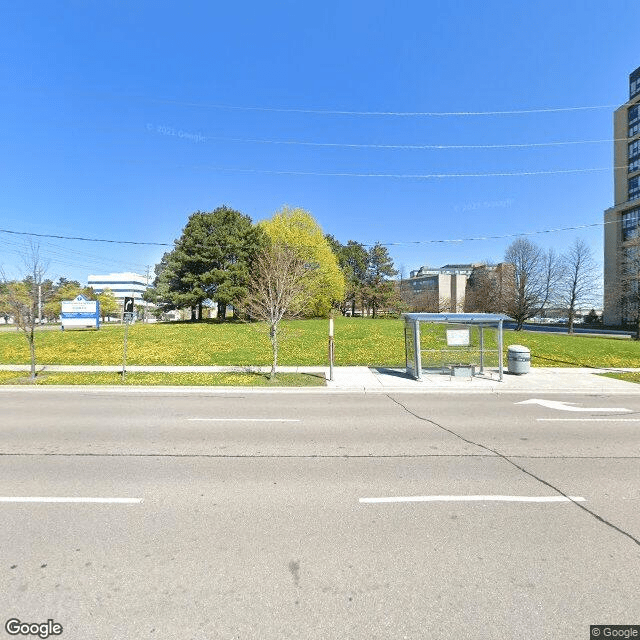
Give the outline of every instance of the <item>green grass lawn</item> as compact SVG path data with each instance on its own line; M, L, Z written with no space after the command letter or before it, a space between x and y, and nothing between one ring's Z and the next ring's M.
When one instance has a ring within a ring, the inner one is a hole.
M610 373L600 374L606 377L608 377L634 383L640 384L640 372L612 372Z
M272 382L268 374L254 373L127 373L123 381L121 373L75 373L45 372L38 374L34 382L29 379L28 373L0 371L0 384L11 385L33 384L40 385L84 385L149 386L248 386L293 387L326 386L324 374L280 373Z
M237 323L183 323L137 324L129 327L127 365L213 365L263 366L271 364L271 349L265 325ZM634 341L536 332L518 332L506 331L504 335L505 348L511 344L521 344L531 349L533 366L569 367L640 367L640 343ZM335 365L404 366L404 328L402 319L339 318L335 322ZM44 331L36 333L37 361L41 364L77 364L118 365L122 363L123 327L103 325L98 331ZM315 319L284 322L279 357L279 365L302 366L327 365L328 321ZM16 331L2 331L0 335L0 364L25 364L29 362L29 350L24 336ZM436 345L443 330L443 326L430 328L423 325L423 349Z

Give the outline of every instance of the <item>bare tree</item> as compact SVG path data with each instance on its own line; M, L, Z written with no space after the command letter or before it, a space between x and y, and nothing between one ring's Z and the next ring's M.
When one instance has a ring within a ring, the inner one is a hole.
M574 323L577 311L581 306L592 302L597 288L598 270L591 249L583 240L577 238L562 258L562 274L559 285L560 298L568 314L568 330L570 334L574 332Z
M276 245L263 250L254 261L252 278L247 295L240 305L252 318L264 321L267 325L272 348L273 357L270 378L275 380L278 354L279 323L284 318L292 318L301 316L312 295L308 283L309 275L312 271L303 259L290 248Z
M526 320L539 314L549 303L555 291L560 275L560 262L558 256L553 250L545 251L538 245L523 237L519 237L508 247L504 258L506 262L512 265L513 286L507 295L506 304L507 312L517 323L516 330L520 330Z
M513 282L511 265L502 263L498 265L488 261L478 266L475 266L467 281L465 293L465 311L470 312L495 313L505 313L506 307L507 293L512 292Z
M36 373L36 360L35 333L36 321L41 315L41 290L47 266L41 259L38 244L28 243L23 258L25 270L25 277L23 281L8 281L3 271L0 270L0 277L4 286L7 305L19 329L23 331L29 345L30 353L30 379L35 381Z

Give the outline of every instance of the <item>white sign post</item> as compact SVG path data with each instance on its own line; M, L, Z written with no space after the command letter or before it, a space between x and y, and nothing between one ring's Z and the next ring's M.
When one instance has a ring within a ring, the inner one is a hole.
M330 371L329 380L333 382L333 375L334 353L334 321L332 317L329 320L329 373Z
M125 382L126 376L126 361L127 349L128 327L133 321L134 313L134 299L131 297L125 297L123 307L124 335L123 360L122 375L122 381Z

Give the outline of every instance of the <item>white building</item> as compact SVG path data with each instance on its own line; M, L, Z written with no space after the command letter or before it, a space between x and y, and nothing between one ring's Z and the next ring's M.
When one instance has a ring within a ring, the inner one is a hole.
M141 299L144 292L149 286L150 280L148 276L127 272L124 273L114 273L103 275L88 275L88 286L93 288L96 294L103 293L107 288L111 291L116 299L122 300L126 297L134 297L136 304L149 305Z

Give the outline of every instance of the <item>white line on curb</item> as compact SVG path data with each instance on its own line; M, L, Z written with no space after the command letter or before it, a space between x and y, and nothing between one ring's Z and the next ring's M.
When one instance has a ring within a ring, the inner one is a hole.
M221 422L300 422L300 419L292 419L270 418L188 418L187 421L198 421Z
M143 498L111 498L81 497L0 497L0 503L106 503L129 504L138 504L143 502Z
M390 497L368 498L359 498L360 503L432 502L469 502L491 501L549 503L558 502L583 502L587 500L583 497L547 496L516 496L494 495L471 495L467 496L453 495L434 495L432 496Z

